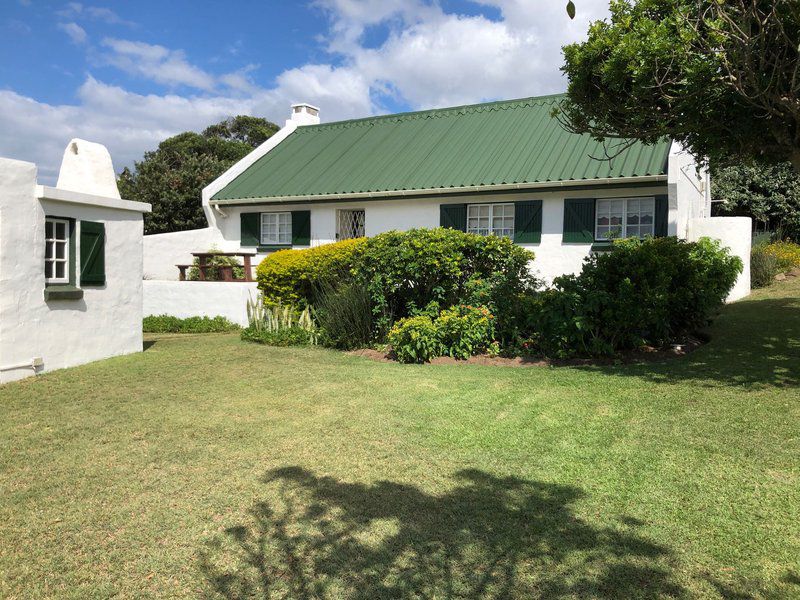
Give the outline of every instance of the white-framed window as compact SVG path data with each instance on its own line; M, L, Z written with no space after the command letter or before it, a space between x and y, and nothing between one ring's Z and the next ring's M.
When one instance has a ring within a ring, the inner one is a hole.
M480 235L495 235L500 236L513 237L514 233L514 216L515 212L513 203L507 204L467 204L467 233L472 233Z
M633 237L640 238L654 235L655 205L655 198L642 198L597 199L595 216L596 220L595 235L596 240L620 239Z
M260 240L262 245L269 245L273 244L280 245L291 245L292 239L292 219L291 212L275 212L271 213L261 213L260 232Z
M70 223L67 219L45 218L45 262L44 266L46 283L69 283L70 247L69 249Z

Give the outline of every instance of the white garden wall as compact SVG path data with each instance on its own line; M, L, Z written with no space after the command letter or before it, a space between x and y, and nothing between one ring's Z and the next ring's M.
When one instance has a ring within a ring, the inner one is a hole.
M218 230L210 228L205 228L196 230L148 235L144 237L144 278L158 280L178 280L179 276L178 264L192 264L193 258L191 252L209 250L212 246L223 247L224 241Z
M31 375L38 371L68 367L111 356L141 351L143 212L148 211L150 205L37 185L37 170L34 164L0 158L0 383ZM45 300L44 254L45 216L76 219L76 256L81 252L79 237L80 220L102 223L105 228L105 285L81 288L82 298Z
M165 314L181 318L197 316L222 316L245 327L248 323L246 305L249 298L255 298L258 293L256 282L243 283L205 282L187 281L183 282L146 280L144 284L144 307L143 312L144 316Z

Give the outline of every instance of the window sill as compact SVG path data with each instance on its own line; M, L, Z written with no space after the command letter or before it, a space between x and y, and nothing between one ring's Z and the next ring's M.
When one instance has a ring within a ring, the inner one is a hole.
M294 247L290 244L268 244L266 245L258 245L256 248L257 252L267 252L287 249L291 249Z
M79 300L83 298L84 293L82 289L71 285L52 285L44 289L44 297L45 301L58 300Z
M598 241L593 243L591 247L591 251L599 252L606 251L610 251L613 246L613 242L607 241Z

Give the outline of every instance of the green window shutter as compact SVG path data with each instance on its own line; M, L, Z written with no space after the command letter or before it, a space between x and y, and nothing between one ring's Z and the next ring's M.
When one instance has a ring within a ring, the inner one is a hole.
M668 234L669 209L668 202L668 196L665 195L655 196L654 237L666 237Z
M292 211L292 245L305 246L310 246L310 210L305 210L303 211Z
M542 200L534 200L532 201L525 201L515 202L515 223L514 242L520 244L533 244L541 242L542 220Z
M466 231L467 209L466 204L444 204L440 206L440 226L455 229L464 232Z
M87 221L80 221L80 286L100 286L105 284L105 229L103 223Z
M564 206L563 242L566 243L591 243L594 241L595 219L595 199L565 199Z
M258 246L260 243L260 213L241 213L240 218L240 232L241 246Z

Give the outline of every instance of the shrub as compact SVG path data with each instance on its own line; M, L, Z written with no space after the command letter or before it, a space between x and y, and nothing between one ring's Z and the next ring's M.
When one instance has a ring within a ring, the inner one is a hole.
M317 298L316 311L317 321L321 331L321 342L324 346L346 350L367 347L371 341L373 326L372 305L368 291L362 286L354 283L337 286L330 282L319 283L315 296Z
M156 316L154 315L148 316L143 319L143 331L146 333L213 333L233 331L240 329L238 325L221 316L210 318L206 316L198 317L180 318L164 314Z
M785 272L800 266L800 245L789 241L777 241L767 245L763 249L764 253L773 256L776 260L777 271Z
M310 331L301 327L295 326L274 330L257 329L249 327L242 330L242 340L268 345L282 347L291 346L302 346L313 345L315 342Z
M212 256L207 258L206 263L210 267L205 269L205 279L208 281L218 281L222 279L218 266L233 266L232 272L235 279L244 279L244 267L240 265L238 261L235 257L225 256ZM200 279L199 258L195 258L187 276L188 280L192 281L196 281ZM219 251L214 246L208 252Z
M779 259L772 253L767 250L768 246L764 244L754 245L751 251L750 259L750 276L752 288L760 288L770 286L774 281L776 276L779 272Z
M434 324L438 331L443 353L457 359L465 359L488 349L493 340L494 334L493 322L495 318L486 307L476 307L460 305L443 311Z
M430 316L421 315L417 316L404 318L396 322L389 332L387 338L398 361L404 363L423 363L442 355L442 346L437 328Z
M450 229L439 228L387 232L368 239L354 262L353 272L355 279L369 291L375 316L376 334L379 338L388 328L393 319L413 315L433 302L444 308L463 303L480 287L485 301L497 317L498 327L504 331L511 326L507 322L512 311L515 296L532 287L534 283L527 264L534 258L533 253L515 244L508 238L493 236L479 236Z
M256 270L258 285L266 305L293 305L302 307L315 303L314 295L316 282L335 279L348 280L351 267L355 256L364 245L364 238L347 240L300 250L283 250L272 253L262 260Z
M707 324L713 314L723 303L742 268L741 260L732 256L716 242L704 238L694 244L669 237L643 240L625 240L615 243L610 251L587 257L580 274L556 278L553 288L535 296L528 304L531 313L529 323L532 329L529 336L536 350L546 355L561 357L576 355L606 355L645 345L661 346Z

